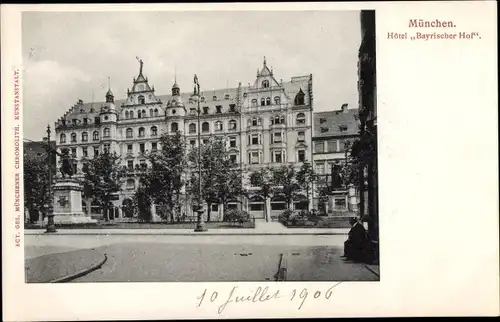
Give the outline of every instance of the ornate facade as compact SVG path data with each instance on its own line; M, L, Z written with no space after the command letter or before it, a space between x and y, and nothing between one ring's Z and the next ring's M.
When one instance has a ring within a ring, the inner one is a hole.
M197 148L198 134L200 130L202 144L211 137L226 136L231 159L248 172L264 167L271 167L292 164L300 167L302 162L312 160L312 140L313 92L312 75L294 77L288 82L278 81L264 58L263 65L257 72L254 82L245 87L240 83L235 87L197 93L190 87L184 93L175 81L169 95L156 96L154 87L144 75L142 60L138 75L134 79L125 99L116 101L110 88L106 94L105 103L86 103L79 101L56 122L56 140L58 150L68 147L77 161L76 174L82 176L82 168L86 161L106 149L122 156L123 165L131 170L132 175L124 182L118 200L114 201L117 216L125 216L120 207L130 201L138 184L139 176L133 172L148 166L145 153L159 149L159 138L163 133L172 134L179 131L184 135L189 146ZM263 218L263 200L252 197L242 203L231 203L231 208L240 204L257 218ZM272 215L282 211L285 205L284 199L277 198L267 202ZM195 216L189 206L190 202L186 194L184 212L188 216ZM198 128L197 116L198 100L200 101L201 119L201 129ZM221 207L213 205L212 218L217 218ZM296 207L301 208L304 202L300 197Z

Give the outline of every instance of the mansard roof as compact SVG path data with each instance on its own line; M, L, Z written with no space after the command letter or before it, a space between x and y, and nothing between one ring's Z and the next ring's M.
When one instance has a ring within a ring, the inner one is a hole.
M344 136L355 135L359 134L358 109L348 109L348 104L343 104L343 109L325 112L320 112L314 113L313 120L314 118L314 137Z

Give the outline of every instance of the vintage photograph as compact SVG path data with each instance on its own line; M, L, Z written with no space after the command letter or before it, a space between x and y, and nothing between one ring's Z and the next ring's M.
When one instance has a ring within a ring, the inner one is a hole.
M380 281L377 140L375 10L352 11L142 11L22 12L23 98L23 168L25 283L284 281Z

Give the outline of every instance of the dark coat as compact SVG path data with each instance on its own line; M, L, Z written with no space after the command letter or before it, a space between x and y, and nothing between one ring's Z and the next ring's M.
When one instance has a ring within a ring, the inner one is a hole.
M363 261L366 259L367 253L369 249L369 240L368 235L362 224L358 222L354 224L348 234L348 240L344 244L344 256L350 259L358 261Z

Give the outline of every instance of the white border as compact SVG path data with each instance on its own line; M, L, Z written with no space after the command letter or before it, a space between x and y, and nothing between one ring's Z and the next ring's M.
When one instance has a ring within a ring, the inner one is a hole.
M227 318L272 317L499 315L498 201L497 86L496 1L457 2L325 3L128 5L2 5L1 19L2 45L2 144L3 283L4 321L26 320ZM377 20L378 118L379 129L380 217L382 278L380 282L342 283L335 288L330 300L309 301L298 311L298 301L281 300L228 306L223 315L218 315L216 305L196 306L196 298L206 288L226 295L235 284L243 291L266 285L288 295L292 289L307 287L310 294L318 290L325 292L333 283L145 283L30 285L24 284L23 246L16 248L13 241L13 181L12 106L13 92L11 79L13 67L21 67L21 10L173 10L355 10L376 8ZM409 18L454 20L458 31L477 31L483 36L481 41L396 41L383 38L388 31L407 32Z

